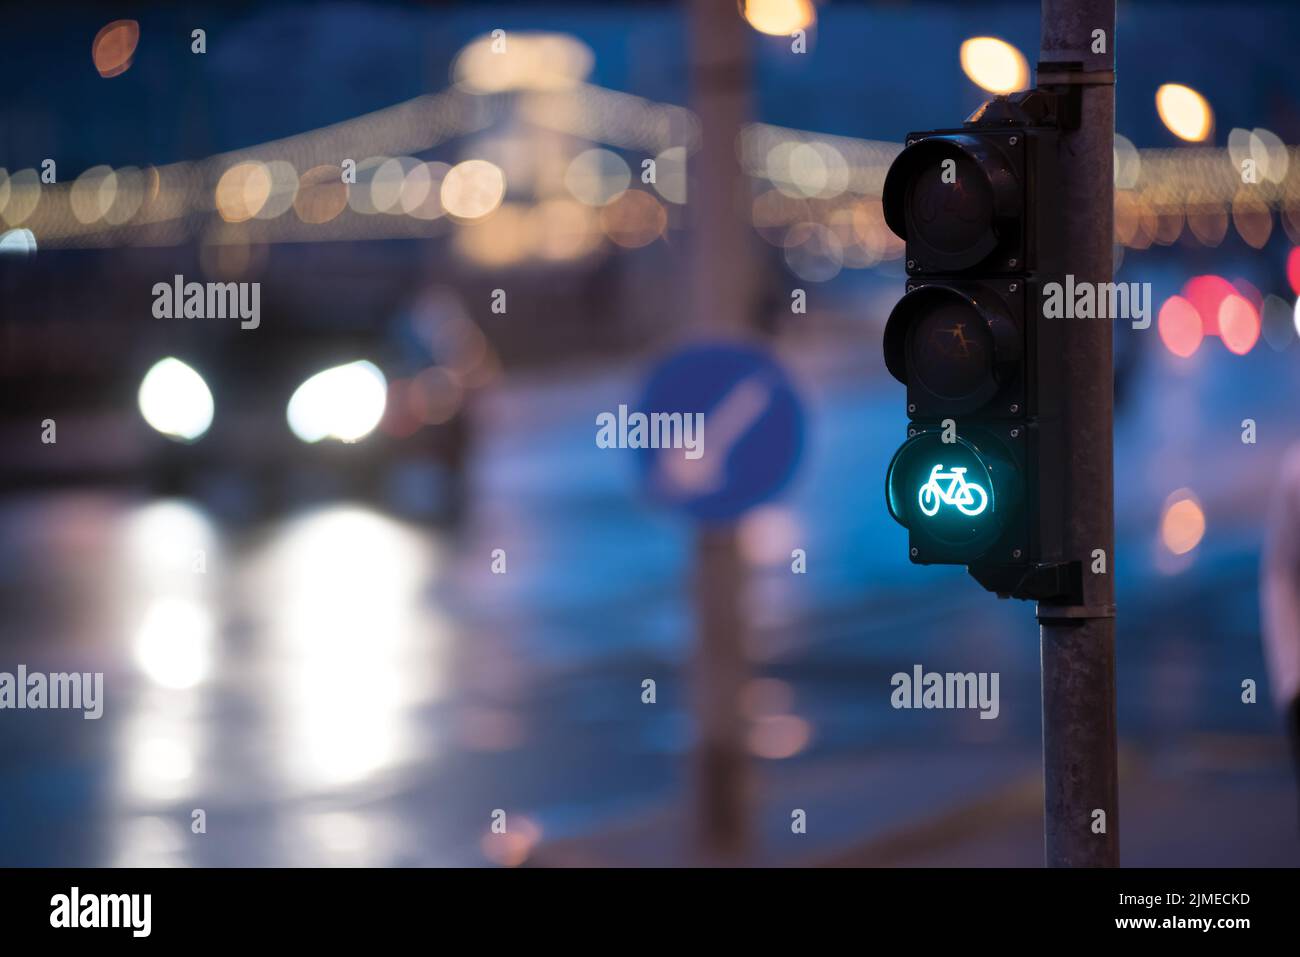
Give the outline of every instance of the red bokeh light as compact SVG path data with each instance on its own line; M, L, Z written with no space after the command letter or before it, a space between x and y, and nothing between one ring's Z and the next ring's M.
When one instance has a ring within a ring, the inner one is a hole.
M1220 306L1218 320L1220 335L1226 347L1235 354L1244 355L1252 349L1258 340L1261 328L1260 316L1258 311L1247 299L1240 295L1234 294L1224 298Z
M1287 260L1286 270L1289 283L1293 292L1300 297L1300 245L1290 251Z
M1159 311L1157 324L1160 336L1165 345L1173 354L1185 358L1189 357L1197 351L1204 336L1204 328L1202 318L1197 309L1188 299L1175 295L1166 300Z
M1218 321L1220 305L1226 297L1237 294L1237 290L1225 278L1214 275L1203 275L1191 278L1183 287L1182 295L1195 309L1200 316L1203 335L1215 335L1219 333Z

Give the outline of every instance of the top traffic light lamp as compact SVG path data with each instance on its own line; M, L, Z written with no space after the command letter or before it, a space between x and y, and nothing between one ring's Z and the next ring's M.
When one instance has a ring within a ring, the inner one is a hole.
M1059 274L1060 238L1056 212L1058 131L1052 95L1031 91L989 101L962 128L912 133L885 178L882 201L886 223L906 244L907 289L889 317L884 336L885 365L907 388L908 439L892 460L887 478L887 499L892 516L909 529L909 553L915 563L966 564L979 582L1002 595L1049 600L1070 593L1075 570L1061 562L1063 457L1059 421L1060 324L1041 321L1041 286Z
M907 242L906 265L909 275L945 274L976 270L989 273L1023 272L1025 262L1023 216L1025 206L1024 135L1015 133L994 134L957 131L909 134L907 147L890 168L883 189L884 218L891 229Z

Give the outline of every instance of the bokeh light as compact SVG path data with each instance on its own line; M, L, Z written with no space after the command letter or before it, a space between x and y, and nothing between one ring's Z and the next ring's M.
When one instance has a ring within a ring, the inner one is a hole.
M110 185L113 177L113 169L103 164L86 169L73 183L69 193L69 204L75 218L82 224L93 224L104 217L113 199L113 190Z
M1182 290L1182 296L1194 306L1200 318L1203 331L1208 335L1219 334L1219 313L1220 307L1225 298L1237 293L1236 288L1224 278L1216 275L1199 275L1187 280Z
M387 382L382 372L372 363L362 360L324 370L307 380L292 394L287 411L287 420L294 435L306 443L314 443L326 438L335 439L347 443L356 442L370 433L382 420L387 399Z
M27 258L35 254L38 245L35 236L30 229L22 228L13 228L0 233L0 256L22 259Z
M253 161L239 163L226 170L219 179L214 194L215 205L218 213L225 222L238 223L252 219L264 206L271 194L273 178L263 163Z
M1235 354L1244 355L1254 347L1260 335L1260 317L1254 305L1241 295L1235 293L1225 297L1220 304L1218 314L1218 324L1219 334L1226 347Z
M1188 142L1202 142L1208 138L1213 128L1213 112L1205 98L1195 90L1182 84L1168 83L1159 87L1156 93L1156 105L1161 121L1176 136Z
M1186 358L1194 354L1199 347L1204 335L1202 320L1195 306L1185 298L1175 295L1166 300L1159 311L1157 325L1161 339L1170 352L1179 357Z
M1141 159L1139 151L1128 138L1116 132L1113 145L1115 186L1117 190L1128 190L1137 187L1141 172Z
M104 206L103 221L111 226L118 226L129 222L139 211L144 203L149 184L146 172L132 166L127 166L114 170L100 187L100 200Z
M638 190L629 190L600 210L601 225L609 239L618 245L627 248L637 248L647 245L662 236L667 224L667 214L663 206L649 193Z
M1180 489L1170 495L1166 502L1160 525L1160 539L1165 548L1174 555L1185 555L1197 547L1203 538L1206 528L1205 516L1202 507L1193 493L1187 489Z
M342 180L342 167L327 164L314 167L304 173L293 201L293 207L300 220L307 224L323 224L336 218L347 207L349 188Z
M656 173L654 188L665 200L678 205L686 204L687 198L687 150L683 147L671 147L662 151L655 157Z
M1232 206L1232 218L1239 235L1247 244L1256 249L1262 249L1267 243L1272 231L1272 215L1269 206L1252 188L1242 187L1234 198Z
M1300 296L1300 245L1291 249L1288 254L1286 262L1286 270L1287 278L1293 294Z
M441 202L447 213L458 220L469 221L483 218L494 211L503 201L506 187L504 175L501 169L494 164L485 160L475 159L458 163L448 171L442 181L440 191Z
M356 162L354 182L348 183L348 192L347 205L353 212L368 216L379 212L372 200L372 189L374 178L381 166L390 159L386 156L368 156Z
M516 867L525 863L541 840L542 830L538 822L517 813L511 813L506 817L507 827L505 833L494 833L490 830L484 834L480 844L481 851L488 860L501 866Z
M446 212L441 201L441 185L446 173L452 168L448 164L437 162L424 162L412 167L408 172L402 186L400 202L401 210L408 215L420 220L436 220Z
M1294 312L1292 306L1278 296L1271 294L1265 297L1261 311L1261 334L1268 345L1275 351L1281 351L1289 347L1295 339L1297 334L1294 322Z
M260 220L272 220L286 213L293 205L299 186L299 177L296 169L292 163L282 160L273 160L261 165L270 183L267 195L253 216Z
M209 674L214 625L210 613L202 604L186 598L167 597L155 600L149 607L135 636L134 649L136 662L149 678L161 686L171 689L188 689L197 685Z
M393 214L403 212L401 205L402 194L408 176L418 166L423 166L418 161L410 157L397 157L387 159L379 165L371 178L370 187L370 197L371 203L377 212Z
M1281 138L1271 131L1263 128L1250 129L1234 128L1229 132L1227 145L1229 160L1234 175L1241 177L1246 167L1246 160L1254 164L1255 183L1282 183L1289 168L1289 152Z
M816 12L811 0L741 0L742 13L747 22L756 30L762 33L775 36L788 36L798 30L806 30L815 22Z
M812 726L807 720L792 714L762 715L751 724L749 735L749 750L756 756L771 760L788 759L804 751L812 739Z
M1201 244L1210 247L1217 247L1225 238L1229 222L1228 211L1224 204L1201 190L1193 190L1187 195L1186 206L1187 225L1190 231Z
M4 217L8 224L14 226L24 223L35 211L42 197L42 186L39 175L34 168L19 170L7 179L8 198L3 211Z
M550 91L573 89L590 74L594 61L592 50L578 38L562 34L509 31L499 37L483 36L468 44L458 55L452 69L454 83L468 92L479 94L496 93L519 89Z
M969 39L962 43L960 49L960 64L968 78L983 90L993 93L1008 93L1025 89L1029 80L1029 71L1026 59L1018 49L1005 41L994 37L983 36Z
M619 197L628 189L631 181L631 172L627 163L617 154L609 150L597 148L579 153L568 165L564 178L565 186L576 199L590 206L605 206Z
M196 439L206 432L213 420L214 404L212 394L204 380L192 367L173 357L166 357L152 366L143 379L137 395L139 409L146 422L157 431L167 436L187 441Z
M131 66L140 35L139 25L137 21L125 19L111 22L102 28L96 35L92 43L92 61L100 76L106 78L114 77L126 72Z

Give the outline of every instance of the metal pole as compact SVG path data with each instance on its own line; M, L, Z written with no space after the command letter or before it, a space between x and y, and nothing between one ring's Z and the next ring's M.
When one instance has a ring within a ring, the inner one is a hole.
M748 671L745 649L747 630L742 604L744 572L733 525L700 528L697 533L696 612L698 634L692 663L694 708L698 730L693 763L694 791L693 796L698 858L704 863L740 863L750 840L751 771L746 747L746 722L739 706Z
M1040 608L1045 802L1045 861L1048 866L1119 866L1119 838L1115 676L1112 326L1108 320L1063 320L1065 400L1062 419L1069 466L1066 477L1066 557L1083 562L1083 606ZM1113 274L1113 179L1115 0L1042 0L1041 64L1052 64L1052 73L1074 70L1082 93L1080 129L1063 134L1061 142L1064 267L1077 281L1110 282ZM1097 30L1103 31L1104 51L1099 49Z
M693 330L718 335L741 335L752 326L754 301L753 236L740 213L748 209L747 184L737 153L738 138L749 113L752 36L734 4L710 0L689 0L692 106L699 119L700 149L690 157L690 313ZM743 606L744 570L733 525L702 527L696 532L695 595L697 634L692 665L694 707L698 732L693 771L697 851L706 862L740 862L748 843L751 782L746 743L746 723L740 711L740 697L749 672L745 650L748 629Z

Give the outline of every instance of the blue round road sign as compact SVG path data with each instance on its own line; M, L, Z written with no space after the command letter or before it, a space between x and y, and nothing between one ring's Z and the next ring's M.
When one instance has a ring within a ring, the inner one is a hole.
M788 374L768 352L754 344L721 341L692 344L662 359L652 371L638 408L662 434L681 423L680 434L689 440L670 447L643 448L638 461L648 495L703 521L727 521L780 492L793 475L803 447L804 411Z

